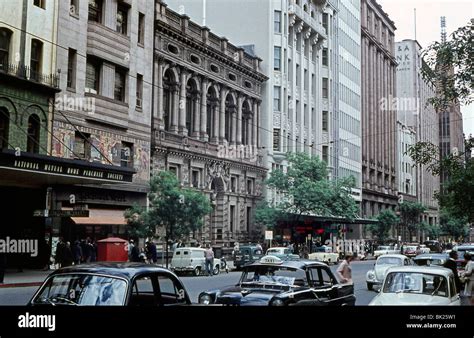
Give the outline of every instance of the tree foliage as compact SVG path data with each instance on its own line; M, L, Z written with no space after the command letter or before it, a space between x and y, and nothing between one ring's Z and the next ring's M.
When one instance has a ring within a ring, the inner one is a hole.
M407 229L409 233L410 241L414 233L418 230L422 229L420 217L426 211L426 207L420 203L416 202L411 202L407 201L399 204L400 220L401 224L403 224Z
M467 236L469 232L469 227L467 222L469 217L463 216L459 217L451 214L448 209L442 209L440 213L440 228L441 234L451 236L456 241L457 241Z
M382 211L378 214L376 218L379 223L367 225L367 230L371 232L372 235L382 242L386 240L389 236L389 232L392 227L397 225L400 221L398 216L390 209L387 209Z
M274 224L276 219L289 218L298 218L303 215L337 216L352 219L358 214L358 208L350 193L355 184L353 177L329 180L326 163L322 161L317 157L310 157L304 153L287 153L289 164L286 172L277 169L273 171L265 183L271 189L280 195L281 199L274 201L270 204L263 204L256 210L258 222L266 222L267 226Z

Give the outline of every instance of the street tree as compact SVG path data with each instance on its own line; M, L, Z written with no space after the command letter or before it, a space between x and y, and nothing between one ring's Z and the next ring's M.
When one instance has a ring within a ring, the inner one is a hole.
M469 234L469 228L467 220L468 218L467 216L461 217L457 217L453 215L446 209L442 209L440 213L440 229L442 234L450 236L453 240L457 241L461 240Z
M409 233L409 239L412 240L413 234L417 232L417 231L421 229L421 221L420 219L422 215L426 210L425 206L418 202L405 201L399 204L400 219L400 223L406 227Z
M367 225L367 230L371 232L371 234L379 240L379 241L384 242L389 236L389 232L392 227L397 225L400 221L397 215L390 209L387 209L382 211L378 214L376 218L379 223Z
M279 219L298 221L301 216L309 215L330 216L338 216L352 220L358 215L358 208L354 200L351 196L351 189L356 185L353 177L328 180L328 174L327 165L317 157L310 157L304 153L287 153L289 165L286 172L278 169L272 171L270 176L265 183L269 189L281 197L268 204L262 203L256 212L258 222L267 222L265 226L270 227Z
M165 234L164 238L166 243L178 240L186 236L202 227L205 215L209 214L212 210L210 202L208 198L196 190L182 187L175 174L167 171L162 171L152 177L150 181L150 190L148 194L149 205L148 209L135 207L126 211L125 215L128 223L136 233L148 236L154 236L158 227L162 228ZM168 257L168 245L166 245L166 257ZM168 266L168 258L166 263Z

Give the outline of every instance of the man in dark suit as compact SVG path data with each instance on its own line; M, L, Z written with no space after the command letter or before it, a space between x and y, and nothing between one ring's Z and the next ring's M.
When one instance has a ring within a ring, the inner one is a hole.
M449 258L443 265L443 267L450 269L453 271L456 286L457 292L458 294L460 291L462 286L458 273L456 260L458 257L457 251L451 251L449 254Z

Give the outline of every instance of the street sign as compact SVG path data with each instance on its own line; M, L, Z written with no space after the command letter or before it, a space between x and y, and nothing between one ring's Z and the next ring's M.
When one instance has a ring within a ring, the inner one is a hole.
M273 231L265 231L265 240L273 240Z
M75 217L89 217L89 210L82 210L78 209L80 210L35 210L33 214L34 217L58 217L62 218Z

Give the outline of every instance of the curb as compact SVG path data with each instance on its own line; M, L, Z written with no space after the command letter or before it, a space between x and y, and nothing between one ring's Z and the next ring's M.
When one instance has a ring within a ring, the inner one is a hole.
M42 282L26 282L24 283L12 283L0 284L0 289L3 288L10 288L25 287L29 287L40 286L44 283Z

